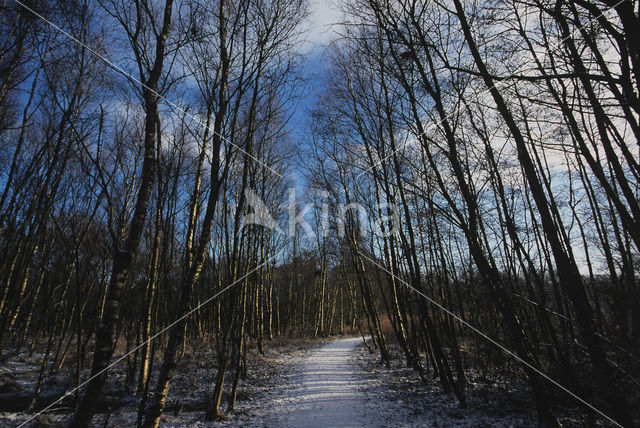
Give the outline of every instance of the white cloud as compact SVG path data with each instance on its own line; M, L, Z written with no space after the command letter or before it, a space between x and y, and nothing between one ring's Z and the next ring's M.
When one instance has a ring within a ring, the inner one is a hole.
M340 21L341 13L335 1L333 0L312 0L310 6L309 30L306 36L306 41L302 51L309 51L316 47L328 45L337 35L336 31L337 25Z

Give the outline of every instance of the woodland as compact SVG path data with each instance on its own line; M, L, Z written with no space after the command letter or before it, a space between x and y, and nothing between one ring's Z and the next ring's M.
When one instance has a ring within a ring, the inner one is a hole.
M0 369L19 353L38 354L39 368L21 412L34 417L65 402L67 427L91 427L115 366L125 367L124 390L137 401L139 427L158 427L180 365L197 343L209 350L213 378L200 411L208 421L220 420L234 410L251 348L261 354L277 338L319 339L339 335L369 336L382 367L399 358L425 384L434 380L465 409L470 373L498 371L523 382L541 427L561 426L557 416L565 408L578 409L585 425L632 426L640 423L640 4L635 0L344 0L335 2L342 17L315 73L309 74L303 44L311 21L308 0L6 0L0 11ZM49 377L63 375L68 381L55 400L42 400ZM0 385L0 404L11 396ZM312 99L301 94L313 86Z

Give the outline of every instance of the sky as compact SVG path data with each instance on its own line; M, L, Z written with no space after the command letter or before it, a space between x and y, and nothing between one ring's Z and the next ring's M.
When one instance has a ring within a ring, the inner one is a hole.
M307 35L307 45L306 49L312 49L315 47L322 47L327 45L336 35L335 30L332 26L340 21L340 12L335 0L311 0L310 7L311 11L309 19L310 29Z
M292 105L292 115L289 125L292 137L297 146L304 145L307 134L308 120L308 110L314 106L322 88L323 75L326 71L326 50L330 43L337 37L336 28L341 19L341 14L335 0L310 0L310 15L304 26L308 30L303 36L304 40L300 46L299 50L304 56L301 72L307 79L304 89L300 93L296 105ZM297 186L302 186L303 182L300 170L293 179Z

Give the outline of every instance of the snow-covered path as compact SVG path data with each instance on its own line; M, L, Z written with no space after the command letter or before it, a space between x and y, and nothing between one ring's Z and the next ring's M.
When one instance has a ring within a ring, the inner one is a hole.
M275 403L274 414L277 419L276 426L299 427L360 427L368 424L365 415L365 403L357 384L357 378L351 358L355 347L362 343L362 338L350 338L328 343L306 357L301 370L294 378L289 390L284 391L284 396Z

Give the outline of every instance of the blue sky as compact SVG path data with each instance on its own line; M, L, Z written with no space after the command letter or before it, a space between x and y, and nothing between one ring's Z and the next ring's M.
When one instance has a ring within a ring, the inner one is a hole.
M300 72L308 79L304 88L299 95L299 99L292 116L290 123L291 136L297 145L305 144L305 138L308 121L308 110L314 106L317 98L322 89L323 76L326 71L326 50L329 45L337 36L335 29L340 20L341 14L335 0L310 0L310 15L306 26L308 30L304 36L305 41L301 45L300 50L305 56ZM294 182L299 185L303 184L299 173Z

